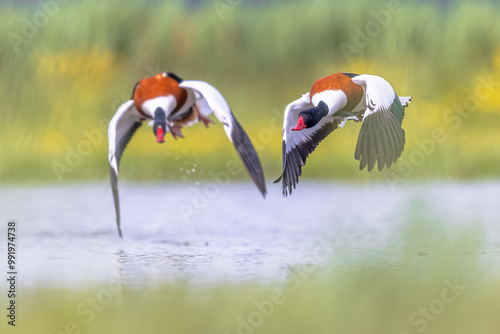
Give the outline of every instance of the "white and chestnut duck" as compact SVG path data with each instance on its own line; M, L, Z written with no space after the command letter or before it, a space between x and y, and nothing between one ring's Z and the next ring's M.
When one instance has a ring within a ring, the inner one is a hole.
M229 139L234 145L238 154L250 176L264 197L266 193L266 189L263 170L256 152L249 138L232 113L229 106L224 98L216 88L205 82L201 81L182 80L173 73L160 73L152 77L145 78L138 82L133 91L132 98L121 105L111 120L108 129L110 175L115 207L118 232L121 238L120 211L117 180L120 161L124 150L133 135L145 120L150 120L158 143L163 143L165 133L170 132L175 139L182 137L181 128L190 126L201 121L208 128L208 124L214 122L208 117L212 112L222 124Z
M389 83L384 79L378 76L364 74L360 75L349 73L335 73L317 80L313 85L310 91L286 107L284 115L282 150L283 156L283 173L275 182L282 180L282 188L283 196L290 194L297 184L308 156L314 151L318 144L334 130L344 125L346 121L351 120L362 122L355 152L355 159L360 160L360 171L368 166L368 171L372 171L377 161L380 172L386 165L388 169L400 156L404 148L405 140L405 133L401 126L404 116L404 109L411 102L411 97L398 97Z

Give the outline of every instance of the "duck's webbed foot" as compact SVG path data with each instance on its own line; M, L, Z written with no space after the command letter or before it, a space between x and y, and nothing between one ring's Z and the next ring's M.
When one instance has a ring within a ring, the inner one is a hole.
M184 138L184 137L181 131L182 127L181 125L170 125L169 128L170 133L171 133L175 140L177 140L177 137Z
M216 123L209 118L210 117L205 116L200 113L198 116L200 121L201 120L204 124L207 129L210 123L214 124Z

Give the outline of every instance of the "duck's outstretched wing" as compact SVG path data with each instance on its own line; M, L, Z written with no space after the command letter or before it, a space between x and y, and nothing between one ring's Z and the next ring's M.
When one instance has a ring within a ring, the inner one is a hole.
M292 131L291 128L297 124L298 114L302 111L313 107L308 93L297 100L291 103L285 108L283 128L282 153L283 165L283 170L282 175L273 183L277 183L282 179L282 192L284 197L291 193L296 186L307 158L315 149L322 140L338 127L336 119L332 117L323 117L314 127L304 129L300 131Z
M400 156L404 149L405 139L405 133L401 126L404 116L404 109L412 98L399 98L396 94L391 85L383 78L376 76L363 74L355 77L351 80L365 89L367 108L363 116L363 121L357 143L355 154L355 158L360 161L360 171L368 165L368 171L372 171L377 161L379 172L386 165L388 169Z
M108 127L109 160L110 166L110 177L116 214L116 220L119 236L122 237L122 234L120 224L120 210L117 179L120 161L125 148L128 143L136 131L142 124L143 118L136 108L133 100L129 100L121 105L111 120Z
M203 81L185 80L179 83L180 87L188 91L188 100L192 95L199 102L202 114L207 115L213 112L218 120L223 124L226 133L229 139L233 144L239 156L251 178L254 182L264 197L267 193L263 170L260 161L251 141L240 124L236 119L231 111L229 106L220 92L213 86Z

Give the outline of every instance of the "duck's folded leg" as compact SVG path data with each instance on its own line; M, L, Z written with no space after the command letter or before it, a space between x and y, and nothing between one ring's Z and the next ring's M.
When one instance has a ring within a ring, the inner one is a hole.
M199 112L198 118L199 116L199 120L201 120L204 124L207 129L210 123L214 124L216 123L209 118L210 117L205 116L200 113Z
M184 138L184 137L181 131L182 127L181 125L170 125L169 128L169 130L173 137L177 140L177 137Z

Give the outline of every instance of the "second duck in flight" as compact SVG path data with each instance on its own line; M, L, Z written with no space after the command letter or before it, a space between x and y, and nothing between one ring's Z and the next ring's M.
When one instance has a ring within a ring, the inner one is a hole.
M283 156L283 173L275 182L282 180L282 188L283 196L290 194L297 184L308 155L314 151L318 144L334 130L344 125L346 121L353 120L362 123L355 151L355 158L360 161L360 171L368 165L368 171L372 171L377 161L379 172L385 166L390 167L400 156L404 148L405 140L405 133L401 126L404 116L404 109L411 102L411 97L398 97L390 84L384 79L378 76L364 74L360 75L349 73L336 73L317 80L313 85L310 91L286 107L284 116L282 150Z

